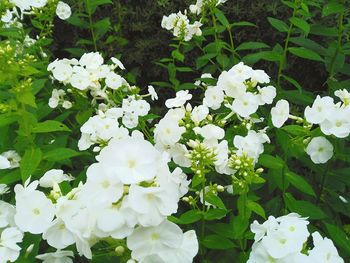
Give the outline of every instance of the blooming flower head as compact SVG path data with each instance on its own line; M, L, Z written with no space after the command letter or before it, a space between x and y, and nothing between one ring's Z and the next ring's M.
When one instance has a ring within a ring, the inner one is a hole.
M286 122L289 117L289 105L288 101L284 100L279 100L276 104L276 106L271 109L272 122L275 127L278 128L282 127L282 125Z
M307 154L308 154L313 162L317 164L324 163L326 163L333 155L333 145L325 138L321 136L312 139L308 145L306 149Z

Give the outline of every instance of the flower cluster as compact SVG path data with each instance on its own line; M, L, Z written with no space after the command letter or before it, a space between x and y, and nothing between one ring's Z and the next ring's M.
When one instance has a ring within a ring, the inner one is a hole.
M350 132L350 122L348 117L350 112L350 106L349 108L350 99L350 95L348 91L344 90L336 90L335 95L342 100L335 104L333 98L328 96L322 97L318 95L313 103L312 107L308 106L305 110L305 118L309 123L314 124L318 124L325 135L333 135L339 138L344 138L349 136Z
M101 239L109 237L118 240L127 239L127 246L131 251L132 257L141 262L151 262L155 258L167 263L166 257L170 254L174 256L172 262L192 262L193 257L197 254L198 246L195 231L184 232L175 224L167 221L167 217L177 211L178 201L188 190L189 181L179 167L171 173L168 167L169 157L161 153L149 142L145 140L140 132L133 132L133 134L122 139L114 138L101 151L97 158L98 162L93 164L87 169L87 181L72 189L66 196L62 194L59 184L74 179L60 170L49 170L39 181L27 182L23 185L15 185L16 201L15 207L2 201L0 227L3 228L0 247L5 251L2 259L14 262L19 255L20 249L16 244L22 241L23 233L41 234L50 246L56 248L58 252L38 256L38 260L52 256L59 257L64 262L70 262L71 252L61 250L75 243L78 253L88 258L92 258L91 247ZM38 186L52 189L48 196L38 189ZM166 238L172 236L171 242Z
M198 15L202 13L204 9L208 6L217 6L226 2L228 0L197 0L195 4L190 5L189 9L191 13Z
M62 89L56 90L58 89L53 89L51 97L48 104L50 108L57 108L60 104L64 109L68 109L72 107L72 103L69 101L65 99L66 95L66 92Z
M323 134L330 136L332 135L338 138L344 138L349 136L350 132L350 123L347 117L350 112L350 93L346 90L338 90L334 93L342 102L335 103L333 98L329 96L321 97L318 95L311 106L306 106L304 113L305 119L290 114L290 106L287 100L279 100L276 104L276 106L271 109L271 116L273 125L278 128L282 127L287 120L290 119L294 120L298 123L303 124L304 128L311 130L312 125L319 125L320 128ZM332 158L334 149L333 145L324 136L318 136L304 141L308 144L305 150L306 152L314 163L319 164L325 163Z
M310 234L307 228L308 222L306 218L302 218L299 214L292 213L284 216L276 218L271 216L262 224L260 224L255 220L251 226L251 231L255 234L254 238L254 242L248 263L264 263L268 262L295 263L311 263L315 262L322 263L344 263L343 259L338 254L337 250L332 241L327 238L322 238L318 232L314 232L312 235L314 247L310 250L307 246L306 243Z
M169 31L172 31L173 35L185 41L190 41L193 37L194 35L198 36L202 36L202 32L200 28L203 24L201 22L197 21L191 24L189 18L187 17L187 13L185 10L184 14L180 11L177 13L173 13L168 16L163 16L163 18L161 24L162 28L164 28Z
M125 79L113 71L117 68L125 69L122 63L117 58L112 58L112 65L104 64L104 58L97 52L92 52L90 53L85 53L79 60L75 59L63 59L59 60L57 59L53 62L49 64L48 69L52 74L53 79L58 81L66 86L72 87L77 91L89 91L93 98L92 102L94 103L98 100L103 100L112 106L116 103L109 97L112 91L119 91L126 90L131 92L134 88L129 85ZM72 91L69 88L68 91Z
M40 9L44 7L48 4L48 0L8 0L14 7L11 9L6 10L5 14L2 15L1 20L4 24L5 27L15 26L21 28L23 23L19 22L23 19L23 14L32 14L35 9ZM56 14L60 19L65 20L69 18L72 14L70 6L62 1L58 1L56 8ZM20 11L20 14L17 9L17 7Z

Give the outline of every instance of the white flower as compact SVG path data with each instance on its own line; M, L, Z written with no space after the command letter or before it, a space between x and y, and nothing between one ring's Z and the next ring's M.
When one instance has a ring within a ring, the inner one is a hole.
M259 104L258 97L255 95L249 92L242 94L240 97L235 99L230 107L232 110L242 117L246 118L257 111Z
M259 224L258 221L255 220L250 226L251 231L255 234L254 239L255 242L257 242L261 240L267 233L270 233L278 228L278 223L275 217L271 216L269 216L268 220L266 220L263 224Z
M334 95L341 99L341 101L346 105L344 106L348 106L350 102L350 93L345 89L341 90L338 90L334 92Z
M149 85L148 88L148 93L151 95L151 99L154 100L158 100L158 95L155 90L153 86Z
M141 99L139 100L132 100L130 104L130 106L132 110L132 112L138 116L143 116L147 115L150 110L150 104L146 101Z
M125 70L125 67L122 62L118 59L114 57L111 57L112 62L118 67L123 70Z
M232 71L226 72L228 71L223 71L220 75L218 79L217 86L219 89L224 91L227 96L234 98L239 98L245 94L246 92L246 87L242 79L233 72Z
M120 88L123 84L123 81L121 76L116 74L117 73L111 72L107 75L105 82L106 80L106 85L110 88L115 90L116 89Z
M62 107L65 109L70 109L72 107L72 103L69 101L65 100L64 102L63 100Z
M1 234L0 241L0 256L1 262L15 262L18 258L20 253L21 247L17 245L17 243L21 243L23 239L23 233L20 231L15 227L10 227L5 229L4 229Z
M325 163L330 159L332 158L333 154L333 145L325 138L321 136L320 137L316 137L311 140L306 149L307 154L308 154L313 162L317 164L324 163Z
M137 127L138 123L138 116L136 114L128 112L126 112L122 119L122 122L125 126L126 127L130 129L132 129L136 127Z
M272 122L275 127L279 128L286 122L289 117L289 105L288 101L281 99L283 100L279 100L276 104L276 106L271 109Z
M89 87L91 83L89 79L89 74L87 70L82 67L76 66L72 68L74 73L73 73L70 81L72 86L80 90L84 90L88 88Z
M85 67L86 69L95 70L97 69L103 64L104 60L100 53L96 52L89 52L91 53L87 53L83 54L79 61L79 63L80 65Z
M113 203L117 201L122 197L123 193L123 185L120 179L113 173L104 168L107 168L100 163L94 163L88 168L87 173L87 181L83 188L79 194L79 196L84 198L84 194L88 198L95 198L102 202Z
M10 204L0 200L0 228L3 228L13 224L13 220L15 212L15 208Z
M68 62L64 60L59 60L61 61L56 61L50 64L49 67L51 66L53 67L51 71L52 71L53 77L57 80L63 82L69 81L73 73L73 68Z
M43 193L32 188L37 186L37 182L33 182L32 184L25 188L17 184L15 188L16 198L16 207L15 222L19 229L25 232L29 232L33 234L39 234L44 232L50 225L54 217L55 213L55 208L51 201Z
M191 166L191 162L189 158L187 157L188 151L185 145L179 143L175 143L175 144L171 146L169 150L167 151L171 156L174 162L180 166L185 167L189 167Z
M171 146L178 142L181 138L182 134L186 131L186 128L179 125L177 120L170 117L165 116L159 123L155 125L154 134L155 140L160 143L164 145L169 145Z
M273 101L276 96L276 88L272 86L267 86L262 88L258 87L259 95L260 102L258 103L261 105L268 104L272 104Z
M209 113L209 110L207 106L203 105L198 105L200 106L195 106L192 111L191 116L191 120L196 123L198 123L205 119Z
M32 0L31 3L32 7L38 8L42 8L43 7L47 4L47 0Z
M9 163L10 163L10 167L7 168L11 169L16 168L20 166L21 157L19 155L16 151L12 150L4 152L0 155L0 156L6 158ZM2 160L0 158L0 166L2 161L3 164L3 166L7 166L8 163L2 159ZM1 165L0 168L1 170Z
M262 70L253 70L253 71L251 75L251 81L254 83L269 83L270 81L270 77Z
M219 140L223 138L225 134L225 131L221 128L215 125L211 124L208 124L202 127L196 127L192 130L194 130L196 134L198 134L202 136L207 140Z
M246 80L250 78L252 78L253 74L254 74L254 70L250 67L246 65L242 62L240 62L232 67L229 71L229 73L242 80ZM259 74L262 71L258 71Z
M205 93L203 101L203 104L215 110L220 108L222 103L224 100L224 93L220 88L216 87L208 87Z
M323 263L344 263L344 260L339 256L338 252L333 243L330 239L326 238L322 238L322 237L318 232L314 232L312 235L313 239L314 247L313 249L309 251L309 256L312 260L312 262Z
M342 196L340 195L339 194L339 198L343 203L347 204L348 202L348 200Z
M327 119L321 123L320 122L320 127L322 132L327 135L331 135L331 134L339 138L344 138L350 135L350 122L349 117L350 109L349 107L347 108L337 108L332 115L332 116Z
M182 245L183 234L181 229L175 224L166 220L158 226L152 227L140 227L136 228L132 234L127 238L127 246L132 252L131 254L133 259L140 260L149 255L157 254L168 249L174 248L178 248Z
M64 222L60 219L55 219L52 223L50 227L43 233L43 239L45 239L49 245L56 248L57 249L62 249L66 247L75 243L75 238L73 233L69 230L67 228Z
M0 156L0 169L7 169L11 167L11 165L7 158L1 155Z
M157 164L160 158L160 154L150 142L140 139L127 138L119 140L111 140L107 147L101 150L99 157L99 161L103 163L103 165L109 167L110 171L118 177L121 182L128 184L138 183L152 179L155 177L157 169Z
M64 20L68 19L71 15L72 14L71 9L69 5L61 1L59 1L57 5L56 11L56 15L61 19Z
M40 178L39 183L39 184L41 187L52 188L55 184L59 184L64 181L70 181L74 179L74 178L68 175L64 174L64 171L62 170L56 169L52 169L48 171Z
M233 142L235 147L237 148L237 150L236 154L239 156L247 155L247 156L252 158L256 161L257 161L260 155L260 154L264 152L264 148L263 143L268 142L268 136L266 139L266 134L262 133L257 133L257 132L253 130L249 130L247 136L244 137L239 135L236 135Z
M192 98L192 95L188 93L190 92L187 90L181 90L176 93L176 97L175 98L166 100L165 104L167 108L174 108L183 106L186 102Z
M12 3L18 7L18 8L21 9L22 14L23 12L23 11L31 9L31 1L25 0L10 0L10 3Z
M43 260L43 263L73 263L73 260L69 257L74 257L74 253L71 251L64 251L58 250L55 252L51 253L47 253L39 255L36 256L37 259L42 260Z
M179 195L173 194L177 189L175 187L173 191L164 187L143 187L136 185L131 185L129 190L128 201L128 206L138 213L138 222L143 226L155 226L160 224L166 217L177 211Z
M1 16L1 21L5 23L10 23L12 21L13 17L13 13L8 9L9 10L6 10L5 14L3 14L2 18Z
M332 114L334 111L335 104L334 106L333 98L327 96L322 98L318 95L314 102L313 103L312 107L309 107L309 106L305 108L305 116L306 120L310 123L317 124L323 123L322 122L329 118L332 118Z

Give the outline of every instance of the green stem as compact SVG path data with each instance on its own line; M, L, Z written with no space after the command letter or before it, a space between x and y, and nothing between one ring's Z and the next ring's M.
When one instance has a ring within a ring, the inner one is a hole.
M342 45L342 35L344 27L343 25L344 15L344 10L339 14L338 21L338 32L337 47L334 55L332 58L330 66L330 71L329 79L334 77L334 67L336 59L336 58L338 55Z
M319 204L321 200L321 198L323 194L324 190L327 177L330 166L331 160L327 162L327 164L325 169L322 175L321 183L320 188L319 194L316 202L316 205L320 205Z
M286 180L287 164L287 159L288 161L287 153L284 153L284 162L282 170L282 191L283 195L282 196L283 200L285 199L286 187ZM284 212L287 213L286 208L285 202L283 202L284 204Z
M86 8L88 16L89 21L89 25L91 34L94 47L95 52L97 52L97 42L95 34L93 27L92 15L91 12L90 5L90 1L88 0L86 0Z
M286 64L288 48L289 42L293 27L293 25L291 22L288 30L287 35L287 36L285 40L284 48L282 57L280 60L278 72L277 82L277 86L280 87L281 78L285 64ZM294 8L293 11L292 17L295 17L296 12L296 8ZM295 0L294 3L296 2Z
M205 221L204 216L206 211L205 198L205 179L204 175L203 175L202 190L203 199L202 206L202 213L203 213L201 221L201 239L203 242L203 240L205 236ZM205 258L204 248L201 245L201 254L202 262L204 262Z

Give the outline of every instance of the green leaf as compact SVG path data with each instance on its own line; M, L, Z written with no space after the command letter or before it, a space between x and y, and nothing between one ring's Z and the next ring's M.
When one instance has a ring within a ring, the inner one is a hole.
M288 170L285 174L287 180L296 188L302 192L310 195L316 197L316 194L313 189L311 185L308 183L306 179L305 179L301 176L293 172L289 171Z
M13 169L13 171L11 171L0 177L0 184L4 184L8 185L21 180L21 174L19 169Z
M216 223L218 224L208 225L208 228L215 233L219 235L228 238L233 239L235 238L235 234L234 234L232 225L230 224L220 223Z
M54 149L44 153L43 155L43 159L44 159L51 162L55 162L69 159L77 156L82 155L82 153L76 151L68 148L58 148Z
M90 9L91 14L93 14L96 10L97 7L103 5L110 4L114 3L110 0L87 0L88 4L88 8Z
M94 23L93 27L95 30L96 34L96 38L99 39L101 38L109 31L111 23L109 17L102 19Z
M266 154L262 154L261 156L260 154L259 161L257 162L263 166L272 169L282 169L284 165L284 164L283 160L280 159L270 155Z
M266 219L266 215L263 207L257 203L251 200L248 200L247 203L247 207L251 210L258 215L259 215L265 219Z
M270 24L279 31L282 32L288 32L289 29L287 24L281 20L270 17L267 18Z
M168 217L168 219L177 224L191 224L198 221L202 219L203 215L203 212L200 210L191 210L184 213L178 218L177 218L173 216Z
M244 50L252 50L257 49L268 48L270 47L266 44L261 42L245 42L241 44L236 48L237 51Z
M70 18L66 20L69 24L82 28L87 29L89 28L89 23L83 19L81 18L77 15L73 14Z
M303 47L292 47L288 48L289 51L290 52L295 55L299 57L307 59L316 61L320 61L323 62L323 59L315 52L310 50Z
M310 34L318 35L322 36L337 37L339 32L338 31L336 27L328 27L321 25L312 25L311 27Z
M303 89L302 90L302 86L294 79L285 75L282 75L283 78L289 82L295 87L297 88L300 93L301 93Z
M40 149L38 148L32 148L27 150L26 150L24 155L20 163L20 168L22 181L23 183L33 174L40 163L42 158L42 153Z
M333 14L340 13L344 11L344 5L340 3L334 2L330 2L323 7L322 14L323 17L326 16Z
M302 136L307 135L311 132L305 128L301 126L297 125L289 125L281 127L281 129L292 135L297 136Z
M215 7L214 13L217 18L220 22L221 24L228 28L229 26L230 28L230 24L229 22L225 16L223 12L216 8Z
M0 115L0 127L3 127L11 124L17 121L18 119L18 115L14 113L5 113Z
M176 49L177 50L173 50L171 54L173 55L171 56L179 61L184 62L185 56L181 53L180 52L180 51Z
M295 17L291 17L293 18L290 18L290 22L295 26L299 28L304 31L306 35L310 32L310 25L304 20L300 18Z
M230 249L236 247L236 246L232 241L227 238L217 235L207 235L202 242L203 245L208 248L213 249L218 249L223 250Z
M205 198L206 202L207 202L215 206L216 207L223 209L227 210L226 209L226 208L222 200L216 195L209 192L207 194L206 192Z
M68 127L60 122L52 120L48 120L37 124L34 126L32 132L35 133L43 133L61 131L71 131Z
M350 255L350 243L348 238L346 234L340 228L336 226L331 224L325 223L329 235L334 242L340 247L345 250L348 255Z
M232 24L233 27L246 26L247 26L257 27L255 24L247 21L239 21L241 22L236 22Z
M37 107L35 100L35 97L33 93L29 91L27 91L20 93L17 97L18 101L24 103L22 104L28 105L34 108L38 108Z
M216 209L211 209L204 214L205 221L206 220L210 220L221 219L226 216L226 215L229 211L225 209L215 208Z
M261 51L261 52L250 54L242 58L243 61L248 64L253 64L261 60L272 61L280 61L281 59L281 54L277 53L279 52L271 51Z
M294 199L294 198L291 194L287 193L286 193L284 198L286 205L288 209L301 215L316 220L323 219L327 218L327 215L323 212L324 211L315 205L307 201L301 201Z

